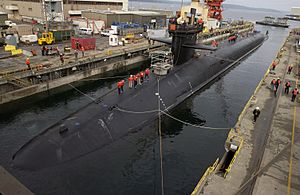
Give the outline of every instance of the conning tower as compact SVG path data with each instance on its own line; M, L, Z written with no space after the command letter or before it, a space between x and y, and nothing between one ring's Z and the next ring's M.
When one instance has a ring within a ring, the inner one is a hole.
M193 56L195 47L197 38L197 34L202 31L203 27L203 24L198 24L195 20L196 9L192 8L191 9L191 15L189 18L189 22L187 23L180 17L175 21L169 25L169 33L172 37L172 52L174 57L173 58L174 65L179 65L184 63L191 59Z

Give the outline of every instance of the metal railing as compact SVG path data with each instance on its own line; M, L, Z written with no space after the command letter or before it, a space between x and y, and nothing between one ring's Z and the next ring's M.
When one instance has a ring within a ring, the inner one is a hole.
M207 169L199 181L193 192L192 191L191 195L196 195L200 194L203 187L205 183L205 182L209 176L213 173L218 165L219 161L219 158L217 158L217 159L212 166L208 167Z

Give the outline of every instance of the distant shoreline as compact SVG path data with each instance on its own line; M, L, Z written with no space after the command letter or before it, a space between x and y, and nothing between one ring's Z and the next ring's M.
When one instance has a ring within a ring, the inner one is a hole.
M258 8L245 6L241 5L231 4L226 4L226 2L223 6L224 9L230 9L247 10L255 11L268 12L285 13L285 11L276 10L276 9ZM163 2L162 2L159 0L129 0L129 4L131 2L137 2L144 3L142 2L157 4L166 4L170 3L179 5L182 4L178 1L170 1L166 0ZM184 5L190 4L188 2L184 2Z

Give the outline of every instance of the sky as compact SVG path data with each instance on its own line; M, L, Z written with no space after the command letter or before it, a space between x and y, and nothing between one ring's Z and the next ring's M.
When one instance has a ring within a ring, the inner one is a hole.
M300 7L300 0L225 0L225 3L232 4L242 5L251 7L266 8L279 10L284 11L290 11L291 7ZM186 2L190 2L192 0L183 0ZM173 0L176 1L182 1L180 0ZM200 0L202 1L204 0Z
M247 6L252 7L267 8L280 10L285 11L290 11L291 7L300 7L300 0L227 0L224 2L231 4L235 4Z

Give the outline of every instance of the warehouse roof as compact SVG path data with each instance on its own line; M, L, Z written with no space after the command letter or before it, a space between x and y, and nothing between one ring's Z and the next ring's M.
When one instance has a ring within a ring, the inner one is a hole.
M127 11L111 10L100 10L90 9L88 10L82 10L85 12L90 12L102 14L120 14L118 15L127 14L137 15L146 16L159 16L164 15L166 14L157 13L159 12L147 11Z

